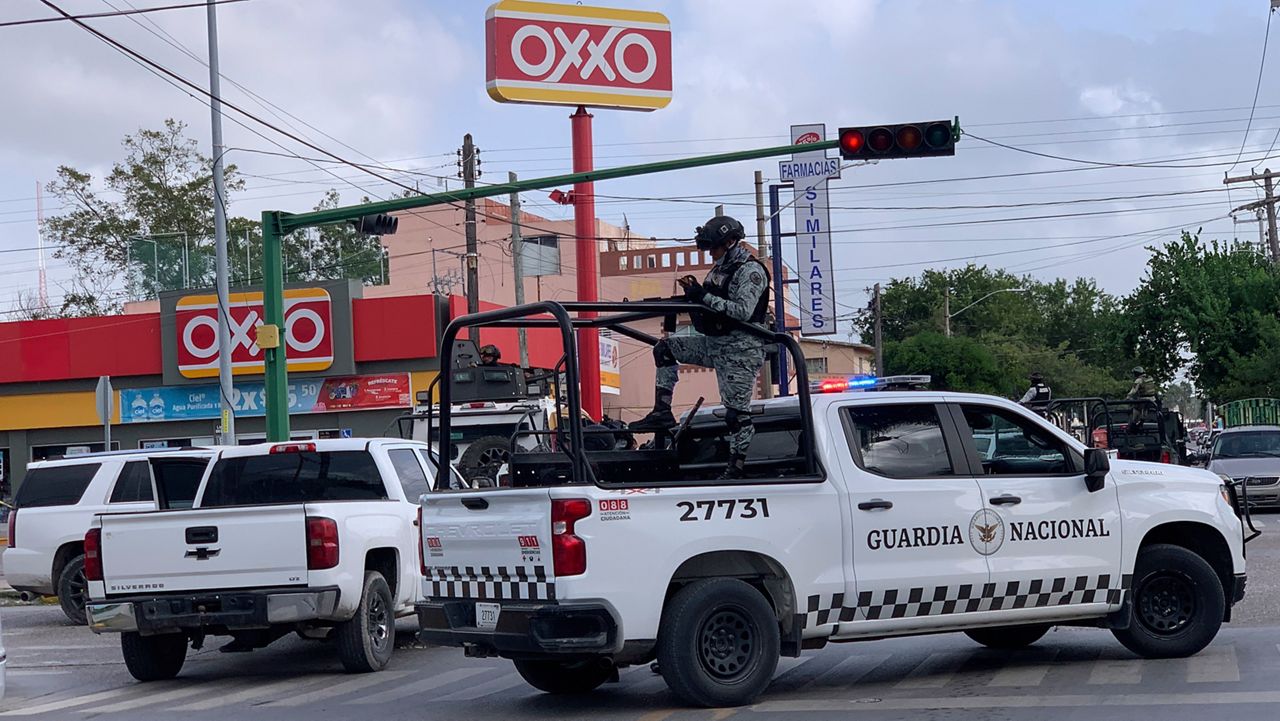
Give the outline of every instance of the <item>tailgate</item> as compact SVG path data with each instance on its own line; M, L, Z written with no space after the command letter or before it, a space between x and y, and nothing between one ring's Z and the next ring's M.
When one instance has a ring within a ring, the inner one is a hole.
M505 600L555 600L551 540L551 504L548 490L531 488L427 494L422 501L422 556L425 568L424 595L430 598L467 598Z
M225 508L101 515L103 576L107 596L143 592L198 591L307 585L305 509L301 504L276 506Z

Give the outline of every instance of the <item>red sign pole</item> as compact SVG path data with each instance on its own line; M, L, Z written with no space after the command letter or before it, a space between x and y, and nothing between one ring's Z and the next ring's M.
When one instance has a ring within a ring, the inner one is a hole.
M597 229L595 219L593 182L583 182L574 185L574 209L576 244L575 249L578 301L592 302L598 300L598 266ZM582 410L598 422L602 416L600 369L598 331L593 328L578 329L578 353ZM574 173L593 171L592 116L580 105L571 117L573 168ZM581 317L595 317L595 312L582 312Z

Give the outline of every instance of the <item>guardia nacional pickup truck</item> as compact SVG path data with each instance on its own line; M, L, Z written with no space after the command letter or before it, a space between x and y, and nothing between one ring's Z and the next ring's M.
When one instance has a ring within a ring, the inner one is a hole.
M440 492L422 498L423 599L416 608L423 641L463 647L469 656L506 656L531 685L552 693L586 692L615 677L618 668L655 660L672 691L693 706L730 706L750 703L768 687L779 658L838 642L960 630L987 647L1018 648L1032 644L1057 624L1106 628L1133 653L1148 658L1188 656L1208 646L1245 592L1245 541L1235 487L1210 472L1174 465L1112 460L1015 403L989 396L922 391L809 394L800 362L801 396L755 403L752 411L757 429L744 480L711 481L723 464L723 411L706 408L651 450L582 452L582 428L571 427L551 453L511 452L512 487ZM512 325L540 313L555 316L566 345L571 391L575 381L572 327L605 327L672 312L674 303L627 304L612 319L572 317L571 311L612 309L605 304L545 303L458 318L445 333L469 326ZM788 336L761 333L797 358L799 349ZM991 436L1013 441L990 446Z

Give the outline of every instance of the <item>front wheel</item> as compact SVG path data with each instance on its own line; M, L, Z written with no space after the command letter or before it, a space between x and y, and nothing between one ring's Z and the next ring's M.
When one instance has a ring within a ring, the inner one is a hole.
M375 571L366 571L360 602L354 618L339 624L331 635L336 640L339 658L347 672L358 673L379 671L388 664L394 649L395 637L395 617L392 597L387 582L381 574Z
M1226 606L1224 589L1214 570L1202 557L1180 546L1156 544L1141 549L1136 560L1131 593L1131 618L1127 628L1113 630L1113 634L1126 648L1145 658L1173 658L1190 656L1205 648L1214 638L1221 626Z
M612 678L615 672L612 666L606 662L594 659L571 661L525 660L516 659L514 663L517 671L522 678L533 687L550 694L565 695L580 694L590 692Z
M664 609L657 647L657 659L662 675L673 692L689 704L707 707L739 706L753 702L769 685L780 656L780 630L776 615L761 592L741 580L720 578L696 581L677 591Z
M126 667L134 678L143 682L172 679L176 677L184 665L188 638L183 634L167 634L143 636L136 632L126 632L121 634L121 648Z
M84 573L84 555L78 555L65 565L59 575L57 585L57 593L60 606L64 614L72 623L82 626L87 624L86 604L87 600L87 580Z

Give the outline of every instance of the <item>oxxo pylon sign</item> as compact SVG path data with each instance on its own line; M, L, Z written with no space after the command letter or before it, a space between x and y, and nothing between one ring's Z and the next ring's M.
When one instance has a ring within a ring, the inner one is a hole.
M668 19L661 13L654 12L512 0L503 0L489 7L486 16L486 86L491 97L500 102L511 102L643 110L661 109L670 103L672 92L671 33Z
M317 371L328 369L334 362L333 327L330 295L322 287L285 290L283 335L286 348L287 367L290 372ZM218 376L217 299L216 295L194 295L180 298L175 306L176 344L178 370L185 378L205 378ZM256 344L256 328L264 322L262 292L231 293L229 304L233 375L264 373L264 353Z

